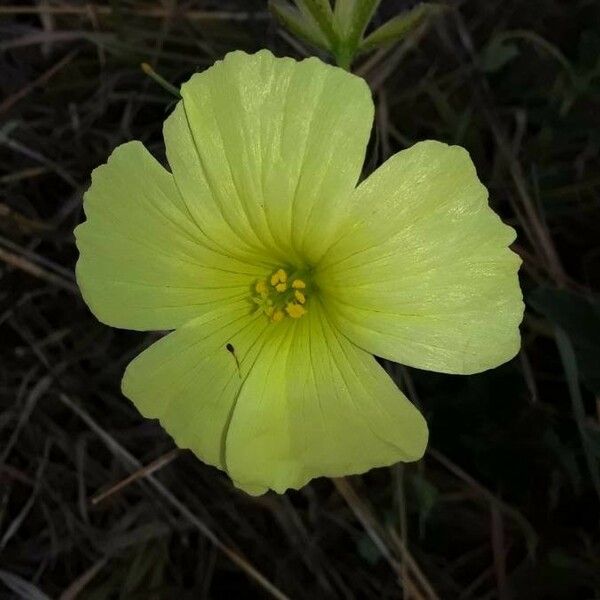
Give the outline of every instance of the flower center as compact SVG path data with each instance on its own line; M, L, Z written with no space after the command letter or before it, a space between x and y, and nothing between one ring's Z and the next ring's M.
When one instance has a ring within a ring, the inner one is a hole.
M307 299L307 285L304 278L296 274L289 275L283 268L279 268L266 279L258 280L253 287L256 294L252 299L257 306L257 310L262 312L274 323L280 322L286 317L297 319L301 318L307 311L306 303Z

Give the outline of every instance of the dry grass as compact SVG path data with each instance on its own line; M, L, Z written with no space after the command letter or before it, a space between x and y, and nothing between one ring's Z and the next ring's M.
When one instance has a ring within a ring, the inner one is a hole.
M346 480L318 480L299 492L253 499L233 489L222 474L177 449L156 423L144 420L118 390L124 365L156 336L110 329L98 323L83 304L72 276L76 255L72 231L81 218L81 199L91 172L121 142L138 138L162 158L161 125L173 99L138 67L146 61L169 82L178 84L231 49L268 47L277 53L300 56L308 50L279 29L259 0L84 3L57 1L3 3L0 16L0 598L43 599L291 597L295 598L390 598L431 599L590 598L600 596L600 535L598 519L600 419L600 218L600 9L595 1L464 0L399 46L367 57L355 68L375 90L378 117L367 163L370 170L394 152L420 139L434 138L467 146L490 191L493 207L519 231L516 249L524 259L523 287L528 305L521 356L499 369L471 377L444 376L385 364L392 376L422 408L431 425L432 447L420 464L379 470ZM396 13L406 2L385 0L377 20Z

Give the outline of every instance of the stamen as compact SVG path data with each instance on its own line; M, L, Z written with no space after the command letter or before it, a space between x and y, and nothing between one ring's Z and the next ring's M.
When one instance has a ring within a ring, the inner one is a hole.
M257 311L264 314L274 323L278 323L288 316L294 319L300 319L307 311L306 306L309 288L306 282L296 276L289 276L285 269L279 268L265 279L259 279L254 284L254 290L257 295L252 297L252 301L257 305Z
M266 281L264 280L260 280L256 282L255 286L255 290L262 298L266 298L268 294L268 290Z
M271 277L271 285L275 287L280 283L285 283L287 280L287 274L284 270L280 268L279 270L274 273Z
M306 309L302 306L298 304L292 302L287 304L286 311L291 318L297 319L301 317L306 313Z

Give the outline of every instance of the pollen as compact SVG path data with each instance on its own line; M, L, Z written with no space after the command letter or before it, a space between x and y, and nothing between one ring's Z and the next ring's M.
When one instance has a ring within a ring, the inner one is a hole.
M306 279L298 272L293 269L288 270L279 267L264 279L260 279L254 282L253 287L255 294L251 298L256 307L256 312L264 314L273 323L279 323L287 317L297 320L302 317L308 310L307 304L310 289Z

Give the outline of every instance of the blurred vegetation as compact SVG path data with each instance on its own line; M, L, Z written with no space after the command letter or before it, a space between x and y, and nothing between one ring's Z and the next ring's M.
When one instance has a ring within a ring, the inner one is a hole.
M382 469L340 481L318 480L299 492L253 498L234 490L224 475L174 447L172 441L155 422L144 420L118 390L124 366L157 336L116 330L98 324L79 297L72 272L76 257L72 229L82 219L81 202L91 171L121 142L138 138L163 159L162 123L174 99L139 68L144 61L175 86L233 49L271 48L276 54L301 57L314 51L282 28L269 12L267 2L242 0L83 3L75 0L4 1L0 8L0 598L121 599L268 597L311 598L575 599L600 597L600 297L600 6L596 0L462 0L410 32L399 45L381 48L356 60L352 69L370 83L378 109L366 170L371 171L389 155L421 139L432 138L466 146L490 192L492 206L519 232L515 250L523 256L522 283L528 307L520 356L498 369L470 377L446 376L385 363L391 375L426 415L431 427L431 448L420 464ZM379 7L367 34L415 3L386 0Z

